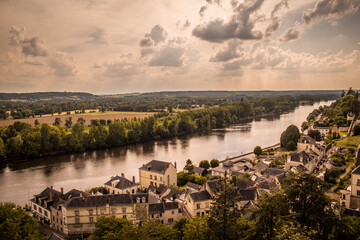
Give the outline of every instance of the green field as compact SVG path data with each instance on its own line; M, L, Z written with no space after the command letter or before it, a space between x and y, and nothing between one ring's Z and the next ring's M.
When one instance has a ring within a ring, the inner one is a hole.
M360 136L352 136L350 137L349 137L345 139L336 141L336 146L339 146L343 148L357 148L359 146L360 142Z

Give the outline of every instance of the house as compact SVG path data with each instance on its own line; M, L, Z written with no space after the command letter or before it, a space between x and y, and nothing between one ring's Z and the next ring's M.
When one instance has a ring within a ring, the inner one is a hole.
M261 173L266 170L269 166L265 163L261 161L257 163L254 167L255 171L259 173Z
M351 181L349 186L344 190L340 190L340 203L342 207L353 209L360 209L360 166L358 166L352 171L351 176Z
M289 155L287 161L285 164L285 170L289 170L293 167L297 166L301 164L307 169L312 172L316 166L319 161L321 160L321 156L320 156L315 152L311 150L309 151L294 152L290 157Z
M56 190L51 186L43 190L40 194L34 195L34 198L30 200L31 210L31 211L35 217L39 217L41 221L42 222L51 225L53 217L51 213L51 206L57 205L60 202L62 202L68 199L73 197L80 196L81 194L85 195L89 195L87 193L77 190L74 189L65 194L64 194L63 189L62 187L60 192Z
M329 127L313 127L313 130L316 130L320 132L322 138L325 138L328 133L329 133L330 129Z
M148 210L149 206L148 201L148 193L142 193L140 194L120 194L98 195L85 196L72 198L61 205L63 217L63 233L67 235L79 235L91 233L95 227L95 223L98 218L104 216L114 216L120 218L125 218L137 224L148 219Z
M107 182L104 185L107 190L109 194L122 194L129 193L133 194L137 192L137 190L139 187L139 185L135 183L135 176L133 177L133 181L131 181L125 178L124 174L122 172L121 176L117 176L113 177Z
M149 220L158 219L161 223L166 224L172 224L177 220L182 217L183 217L183 213L179 207L179 204L176 202L167 202L163 203L149 204Z
M256 187L252 187L252 188L245 189L241 189L239 190L239 194L241 198L240 199L239 205L240 209L247 208L253 205L254 203L257 199L259 195L258 191Z
M155 160L153 160L145 164L140 168L139 169L140 182L140 186L143 190L149 186L153 186L157 187L161 185L167 186L168 187L171 185L177 185L177 175L176 164L175 162L175 166L170 162L166 162Z
M194 173L199 176L206 176L207 172L208 171L204 168L200 167L194 167Z
M186 184L186 188L188 188L194 190L199 191L201 187L201 185L196 184L189 182Z
M212 179L214 180L209 180L207 181L201 186L200 191L207 190L208 192L211 196L215 196L215 194L219 192L219 188L220 180L218 179Z
M265 178L273 179L278 175L286 173L286 171L282 169L272 168L267 168L264 173L263 176L267 177Z
M236 183L236 188L241 189L247 189L252 187L255 186L256 182L250 180L242 179L238 179Z
M203 216L209 213L210 208L212 200L210 193L206 190L201 190L203 191L195 192L191 192L187 193L185 197L184 206L186 209L187 213L189 213L190 217L199 216Z

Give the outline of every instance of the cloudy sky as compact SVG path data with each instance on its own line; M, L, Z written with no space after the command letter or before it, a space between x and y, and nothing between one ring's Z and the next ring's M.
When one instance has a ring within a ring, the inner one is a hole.
M97 94L173 90L263 90L308 89L345 89L349 87L360 88L360 0L180 0L4 0L0 0L0 92L69 91L84 91Z

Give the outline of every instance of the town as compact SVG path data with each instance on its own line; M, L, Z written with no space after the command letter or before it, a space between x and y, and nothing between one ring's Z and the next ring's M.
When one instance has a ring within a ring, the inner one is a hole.
M221 185L224 180L234 185L239 197L238 206L241 211L246 214L246 210L256 206L256 202L261 196L276 193L282 186L285 178L290 174L310 173L325 182L334 183L334 188L345 181L344 177L350 178L349 185L339 191L328 191L327 195L331 198L334 203L340 203L341 212L353 216L360 216L360 145L350 148L327 144L329 137L338 137L344 141L353 135L358 135L356 127L360 122L355 114L349 111L347 120L351 123L349 127L326 127L322 126L328 119L319 112L315 114L308 116L314 119L303 124L301 135L296 126L291 125L284 132L278 144L263 149L259 146L255 147L253 152L219 161L215 159L208 161L201 161L199 166L193 166L191 159L187 160L184 169L177 169L177 163L159 160L153 160L139 167L139 181L135 182L135 176L126 176L126 172L112 177L100 187L86 192L75 189L65 192L63 188L56 190L51 185L31 199L31 213L56 232L52 233L60 239L73 236L87 236L94 231L96 221L101 217L113 216L126 219L136 225L140 225L147 221L157 220L166 225L170 225L184 217L188 218L201 217L208 215L215 198L221 189ZM343 172L334 177L334 172L342 166Z

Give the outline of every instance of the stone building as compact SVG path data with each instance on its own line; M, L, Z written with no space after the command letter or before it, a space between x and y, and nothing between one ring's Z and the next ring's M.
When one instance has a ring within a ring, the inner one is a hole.
M166 162L155 160L153 160L148 163L142 166L139 170L140 187L143 189L148 188L146 187L153 186L158 187L162 185L169 187L171 185L177 185L177 175L176 164L175 162L175 166L170 162Z

